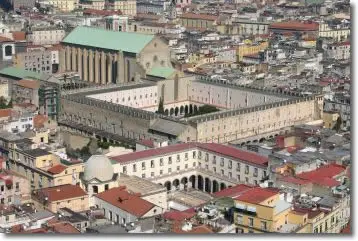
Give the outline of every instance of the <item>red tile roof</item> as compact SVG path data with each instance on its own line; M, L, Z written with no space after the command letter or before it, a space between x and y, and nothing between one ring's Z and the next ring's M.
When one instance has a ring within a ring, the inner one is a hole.
M16 85L31 89L38 89L40 85L40 82L36 80L29 80L23 79L18 81L17 80Z
M192 148L196 148L196 144L194 143L183 143L179 144L171 145L164 147L135 152L122 155L111 157L111 159L116 161L120 163L123 163L132 161L146 158L155 156L164 155L170 153L179 152L185 150L191 149Z
M285 30L300 31L311 31L318 30L319 28L319 24L314 22L309 23L307 22L291 21L287 21L289 22L281 22L273 23L270 25L270 29L280 29Z
M296 176L297 178L308 180L319 185L321 185L331 187L339 185L340 183L334 179L334 177L345 172L346 172L346 167L336 164L329 164L312 171L302 173Z
M289 176L285 177L282 178L278 180L280 181L286 182L288 183L292 183L298 185L305 185L311 183L309 180L307 180L295 177Z
M122 188L124 187L119 187L117 188L113 188L101 193L96 195L96 197L104 201L137 217L141 217L150 211L155 205L139 197L139 195L127 193L129 192Z
M341 233L347 234L351 234L352 233L351 230L351 226L350 221L347 226L346 228L345 226L345 228L341 230Z
M278 191L275 191L271 189L258 187L256 187L246 191L241 195L234 199L236 199L236 200L250 203L254 204L258 204L279 193Z
M229 188L226 188L220 191L214 193L212 194L216 197L229 197L233 198L238 196L244 192L254 187L243 184L240 184Z
M146 150L112 157L110 158L120 163L124 163L128 162L147 158L155 156L164 155L170 153L180 152L185 150L189 150L197 147L208 151L220 154L235 159L239 159L248 163L257 165L262 166L267 166L268 158L251 152L245 151L229 146L221 144L211 143L181 143L179 144L171 145L164 147Z
M168 220L179 221L184 221L185 219L188 220L192 218L196 215L196 212L194 211L190 211L191 210L187 211L170 211L163 214L163 218Z
M105 10L89 9L85 9L83 12L83 14L91 15L104 16L118 15L122 15L122 12L119 10Z
M250 152L241 150L227 145L225 145L214 143L202 143L204 144L199 143L198 146L204 149L230 157L235 159L239 159L243 161L245 161L251 164L254 164L262 166L267 166L268 162L268 158L264 156L259 155L255 153Z
M48 117L44 115L39 115L41 114L34 116L33 120L34 126L34 128L40 128L44 127L44 123L48 120Z
M155 141L151 140L143 139L145 140L140 140L138 143L147 147L149 147L153 148L154 146L154 142Z
M48 201L51 202L62 200L77 198L87 196L87 193L80 187L76 185L75 185L68 184L64 185L52 187L47 188L39 189L37 194L40 198L43 195L47 197L48 197Z
M48 169L47 172L48 172L52 174L58 174L64 171L67 167L61 164L57 164L59 165L56 165Z
M9 117L11 117L12 109L0 109L0 118Z
M71 224L67 222L62 222L58 223L55 223L48 225L50 229L56 233L79 233L81 232L77 229Z
M26 41L26 32L18 31L14 31L13 33L12 31L13 39L16 41Z

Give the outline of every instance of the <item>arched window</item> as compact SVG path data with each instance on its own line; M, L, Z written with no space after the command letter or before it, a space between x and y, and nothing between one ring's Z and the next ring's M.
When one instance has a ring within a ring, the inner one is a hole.
M12 46L8 45L9 46L5 46L5 56L12 56Z

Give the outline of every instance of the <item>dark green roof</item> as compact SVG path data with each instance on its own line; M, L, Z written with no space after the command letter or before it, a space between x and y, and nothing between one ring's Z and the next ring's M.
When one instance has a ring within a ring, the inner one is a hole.
M12 67L8 67L0 70L0 75L5 75L21 79L27 78L31 78L39 80L45 80L47 79L47 75L42 73L38 73L33 71L29 71L22 68Z
M140 53L145 46L154 38L154 35L150 35L134 33L122 32L106 30L104 29L79 26L69 33L62 42L64 43L80 45L113 50L122 51L132 53Z
M171 76L176 70L172 68L168 67L153 67L148 74L149 75L163 78L167 78Z

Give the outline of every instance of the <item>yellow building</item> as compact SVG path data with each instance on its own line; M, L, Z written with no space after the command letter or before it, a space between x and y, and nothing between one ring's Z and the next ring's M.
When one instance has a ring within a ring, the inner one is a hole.
M291 204L281 198L279 192L275 190L266 188L254 187L236 198L235 202L234 221L237 227L237 231L240 233L258 233L273 232L282 233L305 232L308 219L308 214L296 214L291 211Z
M323 122L325 128L333 128L335 125L337 121L337 120L339 117L340 116L339 113L335 112L323 112L322 118Z
M204 29L208 29L213 28L216 21L218 17L214 15L203 14L185 13L180 16L180 21L179 21L181 25L187 28Z
M105 0L80 0L80 4L79 6L84 9L86 8L90 9L103 10L105 7Z
M72 11L77 7L79 0L44 0L39 2L46 5L51 5L55 8L59 10L64 12L68 12Z
M236 56L237 54L237 61L240 62L242 61L243 57L243 56L250 55L258 54L261 51L267 49L269 45L267 41L257 42L258 43L253 43L250 41L246 41L237 47Z
M32 193L32 200L34 201L35 207L47 209L55 214L60 208L68 208L76 212L88 210L89 208L89 201L87 193L83 189L77 185L73 185L67 184L68 185L63 185L55 187L45 188L37 190Z
M137 13L136 5L136 1L134 0L107 0L106 7L110 10L119 10L121 11L123 15L135 16Z
M328 37L332 38L336 41L343 41L348 39L350 35L350 27L344 28L332 28L326 23L320 23L319 26L319 37Z

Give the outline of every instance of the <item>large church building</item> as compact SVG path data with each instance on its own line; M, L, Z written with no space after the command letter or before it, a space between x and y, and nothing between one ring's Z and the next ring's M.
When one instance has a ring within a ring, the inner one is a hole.
M104 29L80 26L74 29L62 42L62 50L60 54L60 72L78 72L79 76L83 80L100 84L121 83L136 81L150 73L171 69L170 52L168 45L159 37L152 35L134 33L111 31Z

